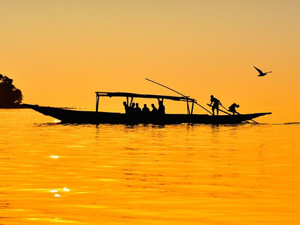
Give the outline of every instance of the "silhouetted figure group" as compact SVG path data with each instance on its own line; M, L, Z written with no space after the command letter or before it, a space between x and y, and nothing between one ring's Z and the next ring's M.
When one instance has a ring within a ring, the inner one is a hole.
M210 104L207 104L212 107L212 114L215 115L215 111L216 109L216 114L219 115L219 106L221 106L227 110L222 104L219 100L212 95L211 94ZM236 108L239 108L239 105L235 103L233 103L230 107L229 105L228 111L232 113L233 115L238 114L239 114L236 110Z
M125 100L123 103L125 110L125 114L129 116L131 118L135 120L141 118L147 119L148 118L153 118L153 116L160 116L165 115L165 107L163 104L163 100L158 100L158 108L156 108L155 104L152 103L151 106L152 107L151 112L147 105L145 103L142 109L139 107L139 103L136 103L132 102L129 106ZM230 106L229 106L228 110L223 106L220 100L211 95L210 102L209 106L212 107L212 112L213 116L217 115L218 117L220 111L219 107L221 106L234 115L239 114L236 110L236 108L240 108L238 104L234 103ZM225 111L220 110L223 112Z
M125 109L125 113L130 116L134 116L138 117L143 116L143 117L160 115L164 115L165 113L165 107L162 100L158 100L158 105L159 103L158 110L154 104L151 104L152 109L151 112L147 105L145 103L142 109L139 107L139 103L134 103L134 102L129 106L125 100L123 103Z

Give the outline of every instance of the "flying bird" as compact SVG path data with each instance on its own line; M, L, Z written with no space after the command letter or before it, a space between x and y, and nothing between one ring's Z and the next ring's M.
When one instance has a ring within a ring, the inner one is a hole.
M261 71L261 70L254 66L254 67L259 73L258 77L259 76L264 76L268 74L266 73L272 73L272 71L264 72Z

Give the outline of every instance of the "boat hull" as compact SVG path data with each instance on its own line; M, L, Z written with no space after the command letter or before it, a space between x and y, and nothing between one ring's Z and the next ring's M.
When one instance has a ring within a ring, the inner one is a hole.
M39 106L37 105L24 104L25 106L45 115L50 116L59 120L63 123L94 124L140 124L138 123L147 124L179 124L184 123L207 124L236 124L251 120L257 117L272 113L255 113L251 114L229 115L223 115L215 116L203 114L176 114L154 115L148 114L147 116L143 115L139 116L133 116L122 113L103 112L85 111L80 111L61 108Z

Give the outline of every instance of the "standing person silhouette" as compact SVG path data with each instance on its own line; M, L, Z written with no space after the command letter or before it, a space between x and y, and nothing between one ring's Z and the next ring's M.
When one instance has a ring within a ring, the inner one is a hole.
M158 104L159 104L158 111L159 114L164 115L165 113L165 106L163 105L163 101L162 100L160 101L159 99Z
M219 105L222 105L220 101L212 95L211 96L211 100L210 98L211 103L209 104L208 105L212 107L213 116L214 114L215 116L215 109L217 113L218 116L219 114Z
M129 108L129 107L126 101L124 101L123 104L125 109L125 113L128 114Z

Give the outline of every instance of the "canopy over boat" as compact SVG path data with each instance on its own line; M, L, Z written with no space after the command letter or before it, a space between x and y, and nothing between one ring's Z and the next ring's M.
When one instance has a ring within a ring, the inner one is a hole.
M127 103L127 105L131 105L133 101L134 98L140 98L157 99L162 101L165 99L176 101L183 101L187 102L187 113L192 115L195 102L197 104L196 100L187 96L171 96L163 95L145 94L141 94L125 92L95 92L96 94L96 112L98 112L99 104L99 98L102 97L126 97ZM189 103L193 104L190 107Z
M191 102L196 100L188 97L190 96L183 97L162 95L145 94L141 94L124 92L123 92L95 92L98 97L114 97L139 98L148 98L163 99L167 99L177 101L187 101Z

